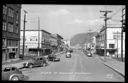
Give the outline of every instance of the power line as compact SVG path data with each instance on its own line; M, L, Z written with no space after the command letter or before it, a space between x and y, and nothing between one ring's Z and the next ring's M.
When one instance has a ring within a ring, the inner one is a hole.
M117 13L123 9L121 8L119 8L116 12L111 15L110 18L111 18L117 14L119 14Z
M120 22L120 20L118 19L111 19L111 20L116 22Z

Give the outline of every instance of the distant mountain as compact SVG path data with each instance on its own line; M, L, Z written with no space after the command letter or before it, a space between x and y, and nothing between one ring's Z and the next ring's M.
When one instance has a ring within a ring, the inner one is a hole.
M78 45L83 46L85 42L89 42L90 37L91 38L99 32L92 32L90 33L80 33L73 36L70 40L71 43L69 44L72 46ZM89 35L90 35L90 36L89 37Z

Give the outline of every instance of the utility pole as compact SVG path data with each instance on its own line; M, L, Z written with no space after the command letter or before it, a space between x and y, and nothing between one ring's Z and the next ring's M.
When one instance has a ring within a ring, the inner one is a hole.
M38 16L38 56L40 56L40 49L39 51L40 47L40 21Z
M25 42L25 24L27 21L26 22L26 17L27 11L24 10L24 14L25 12L24 17L24 22L23 35L23 48L22 53L23 51L22 55L23 53L22 58L23 59L24 58L24 54Z
M90 43L89 47L91 50L91 38L90 40L91 36L91 29L89 29L89 43Z
M124 12L125 8L122 8L122 18L121 23L122 21L121 33L121 58L123 62L123 29L125 28L124 24L125 22L124 18L125 16Z
M107 50L106 52L107 44L107 30L106 32L107 28L107 20L109 19L111 19L107 17L107 14L112 12L113 11L109 11L105 10L107 11L99 11L105 13L103 18L106 18L104 19L105 23L105 32L104 36L105 34L104 47L104 61L106 61L106 56Z
M118 40L119 36L118 35L118 30L117 33L117 59L118 57ZM120 35L120 34L119 33L119 35Z

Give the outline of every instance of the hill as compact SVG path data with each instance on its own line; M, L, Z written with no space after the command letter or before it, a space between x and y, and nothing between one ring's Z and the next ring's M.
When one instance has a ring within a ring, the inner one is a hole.
M99 32L92 32L90 33L80 33L73 36L70 40L71 43L69 44L72 46L78 45L83 46L85 42L89 42L89 38L90 39Z

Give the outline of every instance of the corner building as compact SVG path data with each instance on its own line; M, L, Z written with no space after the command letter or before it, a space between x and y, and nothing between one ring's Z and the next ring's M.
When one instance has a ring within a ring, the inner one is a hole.
M15 59L19 59L19 55L20 41L20 27L21 11L21 4L3 4L3 8L2 21L2 63L9 61L11 61Z

